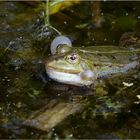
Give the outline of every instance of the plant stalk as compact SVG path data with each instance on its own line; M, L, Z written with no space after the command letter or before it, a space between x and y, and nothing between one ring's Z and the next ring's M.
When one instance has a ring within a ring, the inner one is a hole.
M46 13L45 17L46 16L45 22L46 23L44 24L49 26L50 25L49 18L49 0L46 0L46 10L44 11L46 11L45 15Z

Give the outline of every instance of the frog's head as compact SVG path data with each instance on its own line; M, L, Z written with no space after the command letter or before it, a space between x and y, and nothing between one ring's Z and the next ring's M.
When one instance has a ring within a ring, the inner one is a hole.
M66 45L64 45L60 48L59 46L59 50L57 54L53 55L47 59L46 63L45 63L47 75L48 74L53 80L67 84L77 85L80 86L85 85L89 85L93 83L94 79L94 73L90 70L89 66L86 61L86 60L82 58L82 56L78 53L77 49L67 49L68 46ZM67 50L68 51L63 51L64 53L60 53L63 52L60 50Z

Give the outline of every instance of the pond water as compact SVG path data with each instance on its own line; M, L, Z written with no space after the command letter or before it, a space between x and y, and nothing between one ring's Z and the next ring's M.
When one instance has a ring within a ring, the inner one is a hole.
M34 138L77 139L87 138L98 139L140 139L140 110L139 106L140 102L140 77L139 68L128 73L114 77L109 77L103 80L101 79L97 85L90 88L84 87L78 87L61 84L53 81L45 74L45 68L44 63L47 57L50 56L50 43L58 33L50 27L44 26L44 10L39 7L39 5L34 7L24 2L14 2L0 2L0 96L0 138L10 139L11 138ZM106 1L100 3L101 16L100 14L101 23L100 27L97 26L91 14L92 10L91 6L92 2L83 2L76 4L72 7L68 7L64 10L50 17L50 22L53 27L63 34L68 36L72 39L74 46L79 46L110 45L122 45L125 47L129 47L133 46L139 48L140 46L140 6L139 8L140 2L110 2Z

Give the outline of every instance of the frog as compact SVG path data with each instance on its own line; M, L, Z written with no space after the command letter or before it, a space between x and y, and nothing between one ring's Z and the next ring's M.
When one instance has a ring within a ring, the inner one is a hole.
M58 36L52 41L51 45L51 49L52 55L48 57L45 63L46 74L47 73L49 77L55 81L66 84L78 86L89 86L94 84L99 79L104 78L118 74L126 73L130 70L137 68L139 65L139 56L140 50L138 49L130 50L123 47L113 46L114 45L99 46L77 47L72 47L72 44L69 38L65 36Z

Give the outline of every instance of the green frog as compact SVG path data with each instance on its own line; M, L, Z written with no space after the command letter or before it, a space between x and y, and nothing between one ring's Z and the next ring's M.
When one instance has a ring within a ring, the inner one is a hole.
M51 51L53 55L48 58L45 64L46 69L46 73L48 74L50 78L58 82L59 82L72 85L81 86L88 86L95 83L97 80L103 77L106 77L120 73L125 73L130 70L135 68L140 65L139 64L138 58L139 56L140 50L136 50L123 48L116 46L101 46L79 47L71 47L72 45L71 41L66 37L64 36L59 36L54 39L51 44Z

